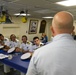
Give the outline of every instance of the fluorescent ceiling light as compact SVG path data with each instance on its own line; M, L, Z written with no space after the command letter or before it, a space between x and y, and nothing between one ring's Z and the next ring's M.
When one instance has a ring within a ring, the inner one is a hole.
M57 2L55 3L65 6L75 6L76 5L76 1L74 0L66 0L68 1L63 1Z
M21 13L17 13L13 15L18 16L21 15L19 14Z
M19 13L13 14L16 16L30 16L30 14L28 14L26 15L25 13L21 14Z
M20 16L30 16L30 14L27 14L23 13L25 14L20 14Z
M48 18L46 19L54 18L50 16L46 17L41 17L44 18Z

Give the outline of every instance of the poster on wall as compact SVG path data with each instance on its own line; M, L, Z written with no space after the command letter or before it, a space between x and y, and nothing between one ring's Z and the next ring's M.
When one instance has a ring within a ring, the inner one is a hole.
M29 32L27 33L32 34L36 34L37 33L38 21L39 20L30 20L29 27Z
M43 19L40 24L40 28L39 33L45 33L46 23L45 19L44 21Z

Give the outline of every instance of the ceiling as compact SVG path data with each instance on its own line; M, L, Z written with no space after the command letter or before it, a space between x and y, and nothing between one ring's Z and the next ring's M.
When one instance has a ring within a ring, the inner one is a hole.
M76 6L68 7L62 6L54 3L60 1L61 1L63 0L0 0L0 6L3 6L5 10L6 9L7 9L9 13L9 14L13 16L13 14L18 13L23 10L25 11L28 10L28 13L32 15L28 17L36 18L40 18L48 16L52 16L53 17L55 13L59 12L60 11L68 11L72 13L74 16L76 20Z

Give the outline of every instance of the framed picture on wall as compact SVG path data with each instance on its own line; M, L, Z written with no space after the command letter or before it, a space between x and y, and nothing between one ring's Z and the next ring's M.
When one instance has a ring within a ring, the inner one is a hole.
M45 19L44 21L43 19L40 24L40 28L39 33L45 33L46 23Z
M36 34L37 33L38 21L39 20L30 20L29 27L29 32L27 33L32 34Z

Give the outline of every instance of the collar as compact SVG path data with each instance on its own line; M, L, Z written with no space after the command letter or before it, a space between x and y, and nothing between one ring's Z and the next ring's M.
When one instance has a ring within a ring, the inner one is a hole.
M72 35L70 34L60 34L56 35L53 39L53 41L56 41L60 39L73 39Z
M41 41L38 47L39 47L44 45Z

